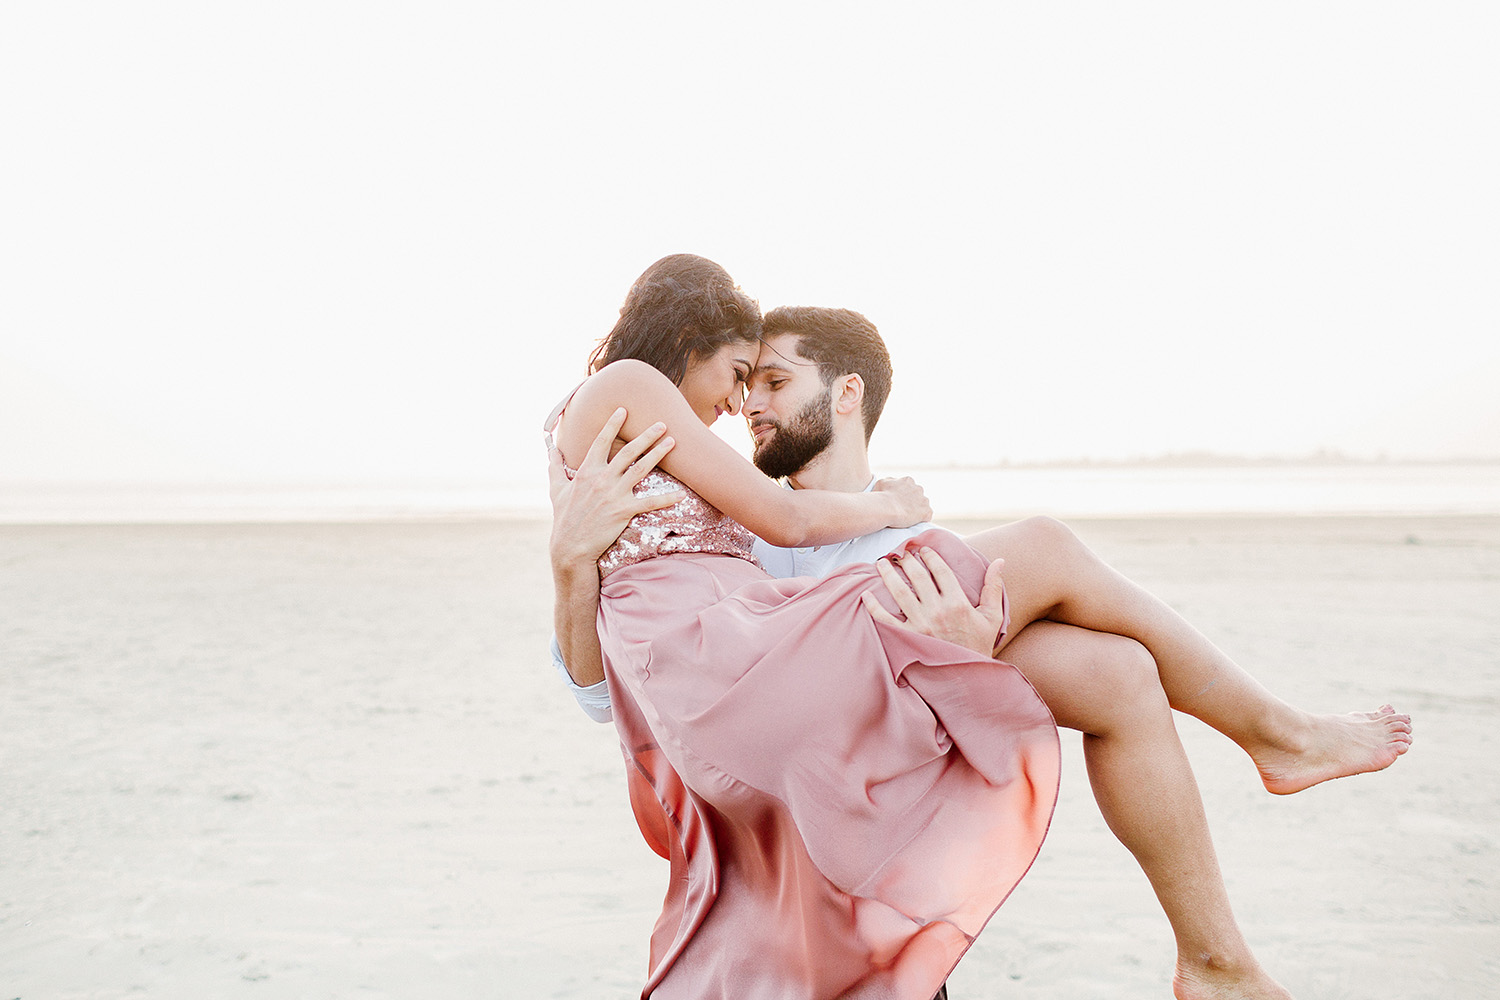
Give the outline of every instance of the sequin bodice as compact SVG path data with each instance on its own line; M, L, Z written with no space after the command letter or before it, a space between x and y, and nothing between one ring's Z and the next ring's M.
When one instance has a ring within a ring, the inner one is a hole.
M656 556L678 553L713 553L743 558L759 565L752 553L754 537L747 529L721 512L675 478L661 470L653 470L633 489L636 495L655 495L681 489L685 494L683 499L665 509L645 512L634 517L619 538L599 559L599 568L601 579L619 569Z
M714 507L676 478L661 470L652 470L633 488L636 496L655 495L680 490L685 494L683 499L664 509L642 513L633 518L613 545L605 551L598 562L601 579L621 568L658 556L679 553L699 553L720 554L745 559L758 566L759 562L751 552L756 537L747 529ZM549 449L554 448L553 433L573 393L569 393L551 412L543 427ZM575 471L565 466L564 470L571 480Z

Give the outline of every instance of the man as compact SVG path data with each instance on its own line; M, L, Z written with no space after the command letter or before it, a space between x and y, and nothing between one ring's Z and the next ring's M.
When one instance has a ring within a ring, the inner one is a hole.
M823 575L849 562L875 561L909 627L990 654L1005 613L999 563L1009 557L1006 576L1027 603L1017 618L1027 625L997 645L1038 691L1061 726L1081 730L1094 795L1110 828L1135 857L1153 886L1177 937L1179 995L1287 996L1257 965L1231 914L1196 784L1171 719L1174 706L1211 724L1251 753L1271 791L1292 791L1357 768L1348 760L1329 761L1352 740L1351 723L1318 722L1278 700L1157 602L1112 573L1060 523L1037 517L965 539L993 563L978 606L970 605L943 562L927 552L900 559L902 574L882 555L929 525L885 531L841 544L787 550L759 544L755 553L772 576ZM874 486L866 447L890 389L889 357L872 323L850 310L781 307L766 314L762 350L743 406L759 468L795 488L858 491ZM555 662L586 711L606 719L608 702L594 621L598 605L597 560L634 513L674 503L676 497L635 498L629 490L672 446L659 429L606 457L616 426L607 427L570 484L553 461L554 526L551 550L557 595ZM1069 625L1069 597L1045 585L1059 576L1095 580L1101 588L1126 594L1153 650L1117 633ZM899 623L871 599L870 614Z

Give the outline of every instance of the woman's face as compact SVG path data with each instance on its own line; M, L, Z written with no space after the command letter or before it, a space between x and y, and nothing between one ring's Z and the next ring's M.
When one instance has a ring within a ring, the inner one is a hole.
M722 413L739 414L743 402L745 383L757 362L760 346L759 341L736 341L722 347L712 354L705 356L693 355L679 388L689 405L706 425L711 425Z

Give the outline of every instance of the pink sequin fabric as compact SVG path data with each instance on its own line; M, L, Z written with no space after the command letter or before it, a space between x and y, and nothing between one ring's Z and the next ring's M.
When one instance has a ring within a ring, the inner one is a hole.
M759 565L752 552L754 537L747 529L715 508L672 476L659 470L653 470L634 489L636 496L657 495L681 489L686 495L679 502L663 510L646 512L633 518L618 540L599 559L599 571L602 579L619 569L661 555L688 553L720 554L738 557Z
M658 495L681 489L685 498L664 510L646 512L633 518L619 538L601 557L598 564L601 579L620 569L660 555L691 553L728 555L747 560L759 568L761 563L751 554L755 536L747 529L714 507L676 478L661 470L653 470L633 489L636 496ZM570 392L549 414L543 426L549 448L553 446L553 433L574 393ZM563 465L568 478L573 478L575 470Z

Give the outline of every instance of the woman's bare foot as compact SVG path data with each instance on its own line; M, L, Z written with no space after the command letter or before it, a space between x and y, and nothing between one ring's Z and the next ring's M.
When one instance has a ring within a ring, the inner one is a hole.
M1177 1000L1293 1000L1292 995L1275 981L1251 959L1248 965L1222 961L1206 955L1198 961L1186 961L1180 955L1173 979L1173 993Z
M1250 751L1267 790L1276 794L1291 794L1330 779L1385 769L1410 748L1412 740L1411 716L1396 713L1392 706L1386 705L1374 712L1305 717L1303 733L1285 738L1280 744Z

